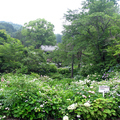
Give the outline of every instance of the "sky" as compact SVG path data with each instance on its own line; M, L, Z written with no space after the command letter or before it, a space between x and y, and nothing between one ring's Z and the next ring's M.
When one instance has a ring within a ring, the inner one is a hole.
M63 29L62 25L63 25L64 20L63 19L64 13L66 13L68 9L74 10L75 9L81 8L81 4L82 0L1 0L0 3L0 21L12 22L18 24L24 25L24 23L29 23L27 22L35 20L39 18L43 19L43 18L49 22L50 22L55 26L54 30L55 29L54 33L56 34L60 34Z

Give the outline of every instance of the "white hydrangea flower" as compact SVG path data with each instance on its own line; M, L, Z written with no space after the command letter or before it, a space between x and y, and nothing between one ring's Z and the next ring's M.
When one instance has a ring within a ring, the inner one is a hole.
M93 87L94 86L90 86L91 90Z
M70 101L72 99L66 99Z
M76 109L77 105L77 103L73 104L67 107L68 110L71 110Z
M79 118L82 116L78 115L76 116Z
M3 118L7 117L5 116L1 117Z
M3 91L3 89L0 89L0 91Z
M90 107L90 105L87 101L85 104L84 102L84 106L89 107Z
M95 94L95 92L93 91L88 90L90 91L87 92Z
M64 120L69 120L68 116L64 116L63 119Z
M44 104L43 104L41 105L40 106L40 107L44 107Z
M83 83L83 81L81 80L78 81L81 83Z

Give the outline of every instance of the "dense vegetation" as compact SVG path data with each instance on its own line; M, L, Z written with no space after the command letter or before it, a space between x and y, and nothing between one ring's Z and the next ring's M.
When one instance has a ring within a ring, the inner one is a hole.
M58 45L60 49L56 49L56 51L54 51L54 60L62 62L65 65L69 65L71 64L73 70L73 64L78 64L78 68L80 69L80 74L84 76L87 76L88 74L92 74L96 72L102 74L107 71L113 66L120 63L120 54L119 43L120 37L119 39L120 29L120 19L119 10L117 6L112 1L110 2L106 2L106 0L92 1L87 1L83 3L83 6L82 11L78 9L78 10L73 11L69 10L67 14L64 15L65 19L70 24L64 25L63 37L62 38L62 43ZM51 55L53 59L53 52ZM83 67L81 69L81 66L85 66ZM73 73L71 76L73 77Z
M0 21L0 30L6 30L7 34L9 34L11 37L19 39L21 41L23 45L27 46L26 40L26 36L25 38L24 34L21 33L23 28L23 26L18 24L15 24L11 22ZM55 34L57 43L61 43L62 41L62 35L60 34Z
M0 119L9 118L16 118L29 120L38 119L47 120L51 119L76 120L80 119L83 120L100 120L115 119L120 118L120 56L120 22L119 7L116 0L87 0L82 3L82 9L74 10L75 11L69 10L64 16L66 23L64 26L63 35L57 34L56 36L53 31L54 29L54 25L44 19L38 19L25 24L24 26L19 29L15 28L12 24L3 22L0 23L0 77L1 78L0 85ZM41 48L42 45L57 45L58 46L54 51L50 52L44 52ZM99 92L99 86L105 86L109 87L109 90L103 94ZM48 64L48 58L50 62Z

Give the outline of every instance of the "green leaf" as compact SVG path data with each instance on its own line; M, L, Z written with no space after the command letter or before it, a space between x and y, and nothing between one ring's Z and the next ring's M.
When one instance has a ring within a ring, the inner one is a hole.
M112 112L108 109L104 109L104 111L102 112L110 114Z
M94 115L94 111L90 111L91 115L95 116Z
M90 115L88 113L87 118L90 118Z
M111 113L115 116L116 116L116 113Z
M52 106L53 110L57 108L54 106Z
M102 115L102 112L100 111L96 112L100 115Z
M106 118L108 116L105 114L103 114L104 118Z

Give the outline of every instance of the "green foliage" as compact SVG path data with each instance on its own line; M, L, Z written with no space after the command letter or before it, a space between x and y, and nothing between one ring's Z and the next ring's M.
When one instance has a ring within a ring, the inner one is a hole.
M24 46L28 46L28 43L26 42L27 40L26 36L23 36L22 33L22 29L23 28L19 29L16 33L14 37L20 40Z
M62 74L65 78L70 78L71 76L71 68L69 67L61 67L63 68L58 68L58 73Z
M43 55L43 51L39 50L29 49L27 51L27 48L25 52L24 50L25 53L24 58L22 60L23 65L27 67L29 73L32 72L34 72L39 73L40 71L41 68L42 70L44 63L45 65L46 60L45 62L45 59Z
M98 118L102 120L106 119L105 120L110 118L115 119L119 117L120 107L119 109L120 103L120 87L119 78L115 78L120 75L119 73L116 73L114 77L108 81L104 81L98 82L91 80L86 79L77 81L73 79L67 78L62 79L60 80L56 80L52 79L47 76L41 76L41 78L38 74L34 73L31 73L31 75L13 74L5 74L1 77L0 86L0 99L0 117L13 117L21 119L32 119L30 120L37 119L55 119L62 118L63 116L68 114L70 120L72 119L76 119L80 117L80 119L93 119L97 120ZM104 99L101 93L98 92L99 85L106 85L110 86L110 92L106 93Z
M85 119L94 120L92 119L97 120L99 117L99 120L105 120L109 118L115 119L120 115L116 115L118 114L118 112L117 110L119 109L117 104L119 100L114 98L109 99L99 98L95 100L94 100L92 104L90 104L90 107L85 106L83 103L78 103L77 107L73 112L72 110L70 111L69 109L70 115L71 118L71 112L77 119L78 114L80 117L80 119Z
M3 24L7 23L5 24L11 24L14 28L14 29L18 30L23 26L21 25L10 22L0 21L0 23L5 23Z
M62 35L60 34L56 34L56 39L57 43L61 43L62 41Z
M79 75L79 70L77 75L74 75L74 79L77 80L83 80L85 77L80 74Z
M111 0L107 2L105 1L107 0L98 0L100 1L94 0L94 2L89 3L88 7L85 8L90 9L89 12L89 14L91 14L95 12L104 12L109 15L110 15L110 16L114 14L112 13L118 12L116 8L116 5L113 4L117 2L113 1L115 2L111 2Z
M68 67L61 67L63 68L58 68L58 73L65 74L70 73L70 68Z
M57 80L61 80L63 77L63 75L59 73L50 73L48 74L50 78Z
M104 74L103 76L99 74L96 73L94 74L89 75L86 77L90 80L97 81L102 81L104 78L104 80L108 80L108 74Z
M53 32L53 28L54 26L50 23L43 19L38 19L34 21L30 21L27 25L26 23L22 32L25 36L25 42L26 46L32 46L25 48L20 41L20 40L12 38L4 33L4 31L0 31L0 72L13 72L18 74L5 74L1 76L0 87L0 118L11 117L34 120L32 119L57 119L67 115L71 119L87 119L96 120L99 118L100 120L113 119L119 118L120 108L120 89L119 56L119 49L120 17L117 12L117 7L114 0L110 0L114 2L109 2L105 0L86 0L82 9L82 12L76 11L70 11L64 16L70 24L64 25L64 29L63 34L62 43L59 44L57 49L52 53L51 53L49 57L53 58L53 61L58 64L62 62L62 65L71 65L72 70L66 67L64 68L58 68L53 64L47 64L46 61L45 54L39 49L41 45L55 45L55 36ZM110 92L105 93L104 97L99 91L99 86L103 86L101 85L106 85L110 87ZM70 73L74 74L72 72L76 73L74 79L70 79ZM78 69L73 69L73 64L79 65ZM29 73L32 75L23 75L20 73ZM17 34L21 38L21 32ZM86 8L89 10L85 12ZM87 77L84 79L82 78Z
M90 74L94 74L95 72L99 72L100 73L101 72L98 64L98 67L97 65L93 65L91 62L90 64L84 65L82 65L79 71L79 74L85 77Z
M49 22L48 22L44 19L38 19L36 20L28 22L30 23L25 23L25 25L22 30L22 34L27 37L28 45L31 46L31 45L35 47L35 49L39 49L41 46L42 45L55 45L56 41L55 40L55 36L53 32L54 25Z
M0 29L2 29L6 30L7 34L11 35L10 36L15 38L17 32L22 26L23 25L15 24L11 22L0 21Z
M23 46L20 40L13 38L7 35L2 31L0 33L1 33L0 42L1 42L0 49L0 66L1 64L0 72L7 72L28 73L35 72L41 74L46 74L48 72L53 72L57 71L57 70L56 66L50 65L47 66L46 63L45 55L44 55L42 50L38 49L34 49L33 47L28 47L28 48ZM6 39L3 38L6 37Z
M24 47L19 40L12 38L9 36L8 35L6 40L2 42L2 45L0 45L0 57L1 61L0 62L1 66L0 71L5 71L5 69L8 73L9 72L15 69L20 67L20 60L22 59L23 53L22 55Z
M49 73L56 73L57 72L57 68L55 64L50 64L52 63L48 64L50 63L41 63L39 68L39 72L38 73L42 75L49 75Z
M49 72L53 72L53 73L57 72L57 66L53 63L49 63L48 66Z
M120 31L120 20L119 22L120 17L118 13L118 8L114 1L98 0L93 0L89 1L84 1L82 10L84 11L76 10L69 10L67 14L64 15L65 19L71 24L66 24L64 25L63 36L63 40L59 48L62 52L63 51L62 55L61 55L64 60L63 63L67 62L68 63L85 65L86 66L81 68L81 75L86 76L90 74L91 74L97 73L104 74L100 71L105 69L115 65L115 64L120 62L119 51L119 36L118 38ZM91 67L90 63L91 64L93 65ZM87 9L88 11L85 10Z
M57 94L54 87L50 87L45 83L39 81L47 79L45 77L40 79L24 75L12 76L12 74L10 78L10 76L3 76L4 78L4 83L2 80L2 87L3 85L5 90L6 89L3 93L4 97L4 99L2 102L2 108L4 109L0 109L2 112L2 113L7 115L7 116L20 118L29 119L38 119L38 118L42 119L57 118L61 118L62 116L61 108L59 107L63 107L62 102L65 102ZM62 95L63 95L63 93L59 93Z
M73 79L61 79L60 81L56 80L55 81L49 77L45 76L40 77L38 74L34 73L30 74L32 75L25 75L19 74L17 75L7 74L1 77L1 83L0 81L1 86L0 90L2 90L2 92L0 92L0 100L1 110L0 108L1 117L6 116L19 118L28 119L52 119L62 118L67 113L70 119L75 119L80 117L80 119L97 119L99 116L99 119L118 118L119 116L120 108L117 106L120 106L120 89L118 81L115 82L114 80L108 81L103 81L98 83L94 81L95 82L89 81L91 80L86 79L82 81L76 81ZM98 92L98 89L99 85L109 85L110 87L110 91L109 93L105 93L105 98L102 97L102 94ZM113 91L116 90L115 92Z
M2 24L0 21L0 29L2 29L6 30L8 34L13 35L16 31L16 29L10 24L6 22L2 22ZM13 36L12 35L12 37L13 37Z

